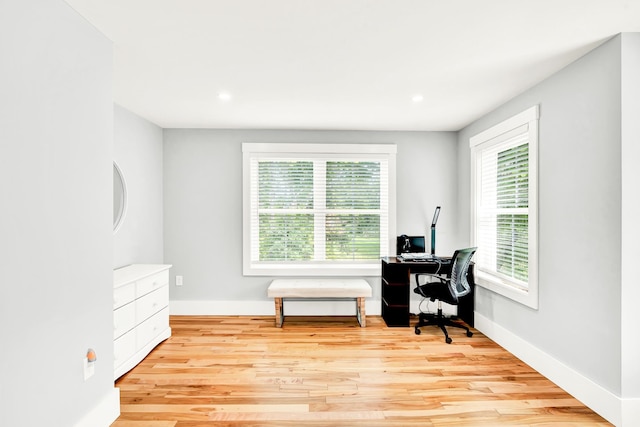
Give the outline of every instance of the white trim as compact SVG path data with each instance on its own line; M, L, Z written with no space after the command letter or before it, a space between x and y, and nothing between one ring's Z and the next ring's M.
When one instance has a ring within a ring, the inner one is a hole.
M302 143L242 143L242 152L261 153L315 153L319 154L348 153L371 154L397 154L397 146L394 144L373 144L369 143L357 144L336 144L330 143L324 144Z
M476 211L479 186L477 179L477 153L499 141L504 141L513 136L513 131L526 131L528 135L527 139L529 146L529 199L528 220L529 224L528 275L528 285L526 289L521 289L514 283L499 280L496 276L478 274L476 278L477 285L534 309L538 309L539 305L538 285L538 144L539 134L538 130L539 106L535 105L528 109L497 124L469 138L469 144L471 148L470 163L471 213L470 218L471 242L472 246L478 246L476 234Z
M526 110L507 119L497 124L486 130L475 135L470 138L469 146L474 147L487 141L498 137L503 134L519 127L526 123L528 123L539 119L539 106L536 105Z
M119 388L112 388L106 396L79 421L73 425L76 427L97 427L101 426L108 427L120 416L120 392Z
M622 399L585 376L494 322L475 311L474 316L475 328L563 389L614 425L631 425L640 418L640 399Z
M381 256L394 253L396 230L396 160L397 148L396 144L336 144L332 143L322 144L294 143L242 143L243 157L243 275L248 276L356 276L379 277L381 273L381 269L379 260L369 262L336 264L328 263L324 264L311 262L305 263L297 263L284 266L280 263L269 264L252 261L252 236L250 227L251 219L251 167L250 163L252 158L266 156L270 157L275 153L285 156L292 154L296 156L303 155L322 154L374 159L387 161L387 187L382 189L382 194L388 194L387 213L388 219L387 223L388 253L381 252ZM380 246L385 246L383 241Z
M170 315L221 315L254 316L275 316L275 310L274 299L269 300L225 301L212 300L204 301L196 301L174 300L170 301ZM285 304L285 315L301 315L320 316L329 315L350 316L354 315L354 304L350 301L323 301L312 300L308 301L290 301ZM365 299L365 309L367 315L381 315L381 299Z
M475 276L475 284L491 291L499 294L519 303L535 309L538 309L538 286L530 286L526 289L522 289L507 283L497 280L497 277L489 274L485 275L478 271ZM532 272L530 270L529 274L531 283L531 276Z
M638 420L640 420L640 398L631 398L627 399L622 399L621 406L621 420L620 426L633 426L637 424Z
M280 263L272 265L261 263L259 267L249 261L247 262L249 270L245 270L243 275L262 276L292 276L296 277L303 276L324 276L367 277L379 277L381 274L381 269L380 262L365 264L366 263L356 264L343 264L323 265L311 263L298 263L289 265L284 269Z

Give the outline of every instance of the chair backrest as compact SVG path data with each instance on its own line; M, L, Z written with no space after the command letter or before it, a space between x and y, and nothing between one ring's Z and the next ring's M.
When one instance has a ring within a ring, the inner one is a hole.
M472 290L467 280L468 272L472 257L477 249L475 246L471 248L461 249L455 251L453 256L450 279L450 292L456 297L461 297L466 295Z

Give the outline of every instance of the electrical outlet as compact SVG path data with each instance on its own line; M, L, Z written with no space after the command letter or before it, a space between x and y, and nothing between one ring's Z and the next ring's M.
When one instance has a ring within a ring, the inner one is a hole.
M176 286L183 286L183 276L176 276Z

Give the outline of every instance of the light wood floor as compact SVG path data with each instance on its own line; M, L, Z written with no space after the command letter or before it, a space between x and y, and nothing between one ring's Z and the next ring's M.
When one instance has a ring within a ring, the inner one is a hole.
M115 383L121 392L121 415L111 427L282 426L440 427L453 426L611 426L605 420L480 333L468 338L462 330L450 330L453 344L447 345L439 329L426 327L418 337L411 328L388 328L379 316L367 316L367 328L359 328L354 317L286 318L283 328L274 328L274 317L213 317L171 316L172 337L157 347L145 360Z

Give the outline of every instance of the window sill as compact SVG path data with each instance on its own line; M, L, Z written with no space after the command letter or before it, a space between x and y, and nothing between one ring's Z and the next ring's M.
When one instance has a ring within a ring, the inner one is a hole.
M289 265L285 266L281 265L256 264L245 265L243 271L243 276L288 276L305 277L309 276L313 277L322 276L360 276L375 277L381 275L381 263L375 264L346 264L327 266L320 266L316 264L305 264Z
M538 309L538 298L537 293L531 289L524 289L508 283L488 274L477 272L475 276L475 281L476 285L503 296L524 305L533 309Z

